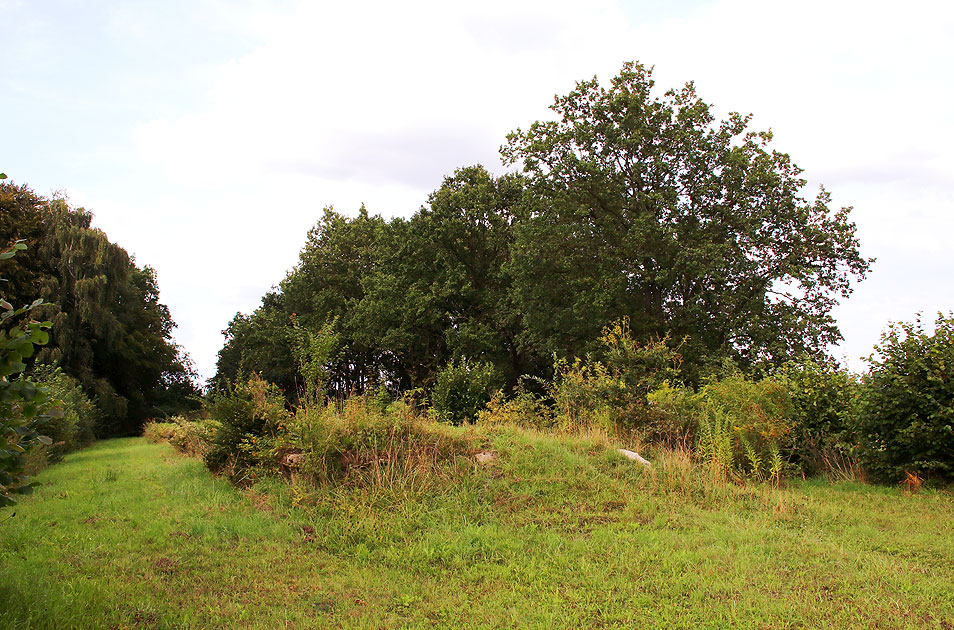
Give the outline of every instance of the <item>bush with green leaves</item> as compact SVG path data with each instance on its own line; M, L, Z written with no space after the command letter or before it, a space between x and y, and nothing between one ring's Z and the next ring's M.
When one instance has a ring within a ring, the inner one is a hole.
M681 356L679 352L682 342L674 346L669 334L659 337L651 337L646 341L641 343L634 338L628 317L624 317L613 322L603 329L599 340L606 365L620 380L626 393L626 398L632 401L641 408L645 407L649 393L664 382L677 380L680 376Z
M168 421L154 421L145 423L143 430L143 436L149 443L157 443L170 441L179 429L178 425L174 422Z
M567 428L598 425L611 430L635 431L653 440L660 431L658 414L648 405L648 394L664 383L677 378L680 360L678 349L671 346L669 337L651 338L647 343L639 343L633 338L628 319L622 318L604 328L599 339L603 360L575 358L572 362L565 359L556 359L554 363L554 377L548 391L554 403L559 425Z
M262 440L270 442L285 431L285 426L292 414L286 409L284 395L276 386L263 380L258 374L254 375L220 392L213 392L208 396L206 404L210 418L217 423L210 437L209 447L204 457L207 466L215 473L227 468L233 476L241 474L245 469L264 463L247 447Z
M290 335L295 357L298 362L300 374L304 380L303 389L299 399L306 404L323 404L326 393L326 388L329 376L328 364L341 345L340 335L335 330L336 318L329 321L316 331L311 331L300 324L296 316L292 314Z
M724 459L720 462L727 470L741 476L756 478L778 478L783 468L782 454L790 449L793 425L793 411L787 384L783 379L769 377L758 380L750 379L740 372L735 371L720 379L711 379L700 391L703 409L701 414L698 434L701 453L706 456L718 451L720 440L730 440L732 457L731 461Z
M211 445L213 436L219 428L219 424L212 420L193 420L180 416L175 416L166 421L152 421L143 426L143 435L147 441L156 443L165 441L181 452L191 456L204 457Z
M886 481L897 481L909 473L946 482L954 481L954 315L938 313L932 334L928 332L919 317L912 323L891 323L869 360L871 367L864 379L859 416L860 455L865 468L874 478Z
M612 428L615 417L626 412L618 403L624 398L625 384L601 361L585 361L577 356L572 362L562 358L555 359L553 380L548 389L549 395L553 402L557 425L564 430L580 429L589 427L598 426L608 429Z
M858 377L840 366L833 360L805 360L788 362L775 374L787 382L792 405L793 419L793 450L790 455L792 463L799 465L807 475L825 474L831 477L850 476L854 470L853 451L857 442L856 427L861 385Z
M695 441L698 427L698 416L701 411L702 402L693 389L678 383L665 381L647 395L649 410L647 417L647 429L645 436L648 442L673 449L690 450Z
M722 474L736 478L777 479L786 463L782 455L790 450L793 425L793 411L787 383L784 379L771 377L755 380L730 367L723 376L710 378L697 394L687 387L667 383L650 394L649 398L658 412L669 416L671 425L691 427L697 457Z
M494 392L502 385L500 376L492 364L484 362L473 362L466 359L449 362L439 373L431 393L431 401L434 411L439 419L456 425L474 421L478 412L489 402Z
M48 462L57 462L66 454L89 444L95 440L94 431L98 421L99 413L96 407L83 390L78 381L61 370L48 365L35 366L32 374L33 378L47 387L52 398L56 400L63 414L35 422L37 430L50 438L52 443L49 447L42 447Z
M479 411L477 415L477 423L485 425L508 425L539 430L553 428L555 421L553 410L538 397L529 392L519 391L514 395L508 398L501 389L493 395L485 408Z
M49 322L39 322L29 318L30 311L43 304L42 300L37 300L30 305L19 308L0 298L0 508L16 503L15 495L31 493L33 485L26 482L27 453L30 446L39 443L49 446L53 441L36 431L36 423L59 414L59 409L52 405L49 389L22 375L27 367L24 361L34 355L37 346L45 345L49 340L48 329L53 325ZM18 241L10 249L0 252L0 260L7 260L27 247Z

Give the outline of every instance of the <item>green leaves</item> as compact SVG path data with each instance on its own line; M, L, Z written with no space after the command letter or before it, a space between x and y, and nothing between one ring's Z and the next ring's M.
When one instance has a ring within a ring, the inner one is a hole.
M908 472L927 478L954 480L954 355L954 315L938 313L932 334L926 330L919 317L912 323L891 324L876 347L876 354L869 358L871 368L863 383L859 424L863 463L876 476L886 480L899 480Z
M49 410L49 390L28 379L9 380L11 376L21 373L26 369L24 360L33 356L37 345L44 345L50 339L45 329L51 327L49 322L28 321L11 329L0 329L0 441L6 448L0 450L0 507L15 503L14 494L27 494L32 491L31 485L26 484L23 472L26 447L35 440L43 444L51 444L50 439L37 433L33 421ZM7 300L0 300L0 324L10 325L15 317L26 314L43 303L39 299L29 306L16 310ZM0 254L0 258L9 259L27 247L18 241L13 247Z
M470 362L463 359L448 364L438 373L432 395L433 406L439 418L454 425L474 421L478 412L490 401L493 393L500 386L500 378L492 364L481 362Z
M526 213L515 226L514 270L516 299L533 343L566 356L590 351L602 325L627 315L637 336L690 336L684 351L690 368L730 357L744 365L781 361L801 353L818 354L841 337L829 313L839 297L849 293L851 280L863 277L870 263L859 255L854 225L847 221L847 210L831 213L823 190L813 202L799 196L805 181L787 155L768 148L769 135L747 132L748 116L733 114L718 122L690 84L655 98L651 71L638 64L626 64L606 89L595 80L580 82L570 94L556 98L552 108L561 118L514 131L501 151L507 163L522 163L530 188Z
M16 241L11 248L7 250L0 253L0 260L6 260L14 257L17 252L26 250L27 248L23 241Z
M109 240L106 234L92 227L92 215L83 209L71 207L64 198L41 198L25 187L0 182L0 233L12 235L21 239L5 259L28 244L35 254L3 264L3 271L11 281L2 286L5 301L13 310L0 305L0 319L7 329L17 322L29 335L37 363L56 364L78 380L83 390L98 403L100 423L97 429L103 435L136 433L143 418L163 415L193 405L184 398L196 394L188 359L171 339L174 324L167 307L160 303L155 270L138 267L123 248ZM51 334L46 321L37 326L23 327L26 312L15 309L25 304L57 325ZM12 351L24 355L32 351L22 340ZM21 369L18 360L7 364L7 369Z
M34 355L36 345L46 345L49 341L49 334L45 331L53 325L49 322L40 322L30 321L20 328L9 331L0 330L0 377L6 377L21 372L27 368L22 361ZM3 312L9 317L0 317L1 324L11 317L26 313L34 307Z

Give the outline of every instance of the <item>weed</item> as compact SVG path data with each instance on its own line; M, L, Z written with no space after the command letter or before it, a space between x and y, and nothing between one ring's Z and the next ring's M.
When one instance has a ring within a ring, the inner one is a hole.
M905 478L900 484L906 494L914 494L921 490L924 481L915 473L909 471L905 471Z

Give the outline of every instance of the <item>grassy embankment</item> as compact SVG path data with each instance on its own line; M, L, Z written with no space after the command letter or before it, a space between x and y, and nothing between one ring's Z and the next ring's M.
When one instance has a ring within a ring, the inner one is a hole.
M897 489L803 481L781 488L713 483L673 456L647 471L610 451L598 440L561 438L501 428L472 430L468 438L497 456L490 463L476 464L472 454L458 458L449 477L424 485L330 486L319 490L272 481L243 492L207 474L200 461L176 455L168 445L130 439L102 442L41 473L37 495L0 514L0 628L205 628L442 627L953 628L954 619L954 496L933 490L906 497Z

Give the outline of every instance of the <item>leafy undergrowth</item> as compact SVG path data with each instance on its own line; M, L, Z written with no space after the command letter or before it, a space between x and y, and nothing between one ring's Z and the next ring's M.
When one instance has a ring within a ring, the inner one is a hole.
M567 438L506 427L447 429L462 451L442 469L441 483L330 483L314 485L271 478L242 491L210 475L198 460L175 455L169 446L132 438L102 442L41 473L41 488L13 512L0 513L0 628L243 628L520 627L524 628L675 627L724 628L953 628L954 619L954 496L937 490L906 496L897 489L804 481L781 487L728 484L692 468L681 453L658 452L649 471L615 453L605 438Z

